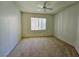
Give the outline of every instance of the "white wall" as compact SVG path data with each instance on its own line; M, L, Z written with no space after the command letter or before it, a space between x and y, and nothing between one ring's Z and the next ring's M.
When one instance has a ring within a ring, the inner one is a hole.
M79 54L79 3L77 6L78 9L76 10L78 11L77 14L77 38L76 42L75 47Z
M61 39L62 40L72 45L75 45L76 39L77 34L76 36L77 26L77 5L74 5L70 7L65 9L65 10L62 11L55 15L55 19L54 30L54 35Z
M0 56L6 56L9 52L10 54L10 52L15 46L19 41L21 36L21 35L20 32L21 34L20 24L21 26L20 21L20 12L19 11L13 3L14 2L0 2Z
M79 3L77 4L72 6L68 8L57 14L56 14L54 18L55 18L54 29L54 35L64 41L72 45L76 48L76 49L79 54Z

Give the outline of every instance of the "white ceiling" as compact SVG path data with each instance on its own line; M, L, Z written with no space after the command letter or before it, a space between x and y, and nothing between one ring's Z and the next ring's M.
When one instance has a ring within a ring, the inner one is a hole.
M50 14L54 14L63 9L71 5L77 3L74 1L47 1L47 2L46 6L50 8L54 8L52 10L48 10L44 11L45 10L38 8L41 6L43 6L45 1L17 1L16 3L22 12L28 12L33 13L37 13Z

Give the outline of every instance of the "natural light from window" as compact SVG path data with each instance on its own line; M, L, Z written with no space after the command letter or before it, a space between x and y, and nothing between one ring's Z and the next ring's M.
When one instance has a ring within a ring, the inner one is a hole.
M31 30L46 30L46 18L39 18L31 17Z

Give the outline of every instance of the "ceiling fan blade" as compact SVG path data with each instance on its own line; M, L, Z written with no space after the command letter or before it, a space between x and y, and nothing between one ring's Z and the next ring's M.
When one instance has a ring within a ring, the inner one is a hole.
M42 7L40 4L40 9L44 11L45 13L46 11L47 10L53 10L53 8L50 8L45 5L47 5L47 1L45 1Z
M53 8L44 8L46 9L53 10Z
M43 8L46 8L47 1L45 1L44 4Z

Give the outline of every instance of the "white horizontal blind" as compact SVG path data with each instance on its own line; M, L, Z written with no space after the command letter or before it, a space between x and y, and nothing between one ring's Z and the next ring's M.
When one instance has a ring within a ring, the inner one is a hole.
M31 30L46 30L46 18L36 18L32 17L31 20Z

